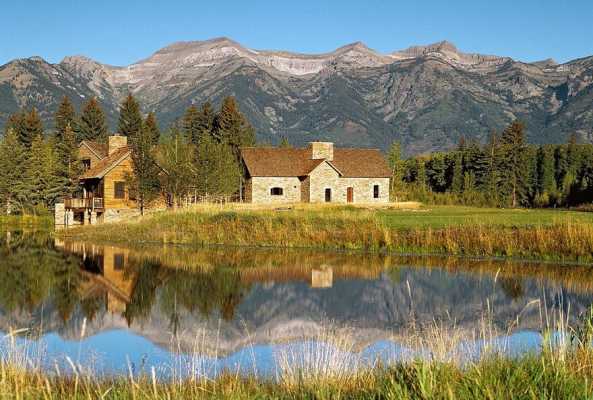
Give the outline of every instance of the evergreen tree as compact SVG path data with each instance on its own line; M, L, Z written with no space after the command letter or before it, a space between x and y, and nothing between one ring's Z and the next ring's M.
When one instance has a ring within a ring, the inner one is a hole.
M10 214L16 209L22 206L19 200L23 198L21 193L23 180L23 164L25 160L25 150L19 140L15 131L10 129L1 140L0 145L0 205L5 213Z
M51 141L44 141L43 136L36 136L31 145L29 156L26 162L23 183L23 189L20 194L24 197L25 203L30 206L34 212L43 207L52 206L60 194L60 185L57 172L58 168L58 162Z
M22 132L24 128L25 113L19 111L19 112L14 113L9 116L5 125L5 135L12 130L16 135L19 139L22 135Z
M153 137L151 132L143 125L139 132L134 135L130 138L130 143L132 151L131 156L133 164L133 173L127 177L127 181L131 195L136 198L142 216L146 207L159 196L160 186L159 177L161 170L157 164L153 152Z
M208 136L204 136L200 142L197 149L197 158L196 169L198 189L200 194L221 195L230 195L238 192L240 186L241 172L239 165L233 155L232 149L225 142L219 143Z
M30 148L33 141L39 137L43 138L43 126L40 118L35 107L30 112L25 114L23 119L20 131L17 132L19 139L20 143L26 148Z
M501 171L504 175L504 181L503 194L509 197L511 206L516 208L525 195L525 191L527 167L525 155L525 151L526 147L524 135L524 125L518 121L515 121L504 130L501 137L502 163L502 169Z
M78 178L82 170L78 155L78 145L75 133L70 125L66 125L62 134L54 139L56 156L58 161L57 177L61 186L60 191L61 195L72 195L78 186Z
M554 165L554 155L552 146L539 146L537 154L537 190L539 194L545 194L550 195L556 192L556 185Z
M464 181L463 164L463 154L460 150L454 153L453 162L453 169L451 183L451 192L459 194L464 190L464 184L463 186Z
M198 123L198 128L202 135L207 134L211 135L213 131L214 127L215 113L213 108L210 102L206 101L206 102L202 104L200 111Z
M391 173L391 178L390 182L391 190L391 194L395 197L396 201L398 197L403 191L404 169L404 164L402 160L401 151L401 144L397 141L392 143L388 152L388 162L390 167Z
M147 116L144 121L144 125L148 130L150 134L153 139L153 144L156 145L159 143L160 139L160 132L156 118L155 114L153 112L149 112Z
M95 140L103 142L107 141L108 130L104 112L94 96L83 105L77 130L78 134L77 141L88 140Z
M182 125L183 133L190 144L198 145L202 132L201 127L202 129L201 123L200 112L195 105L191 105L186 111L183 117L182 121Z
M120 110L118 126L118 133L130 138L141 134L141 130L143 129L143 120L139 104L131 94L129 93L120 106ZM149 132L150 134L154 134L154 132Z
M444 192L447 184L446 173L447 168L446 167L444 154L439 152L440 153L434 153L426 164L426 175L428 179L429 186L436 192Z
M173 131L159 148L158 157L158 162L165 172L161 176L161 185L168 198L170 204L175 208L179 205L182 198L188 194L195 184L196 171L194 167L194 160L195 150L193 145L187 141L183 135L178 131Z
M219 112L216 116L214 122L213 136L217 141L226 143L230 147L237 162L239 162L240 152L240 148L246 146L253 146L255 143L255 131L243 114L239 110L238 106L234 97L228 97L224 99Z
M54 121L55 135L59 142L61 141L66 131L67 127L75 132L76 128L76 113L73 105L68 97L64 96L54 116Z

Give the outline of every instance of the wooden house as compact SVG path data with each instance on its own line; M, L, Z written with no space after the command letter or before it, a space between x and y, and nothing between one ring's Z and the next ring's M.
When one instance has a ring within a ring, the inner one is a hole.
M130 149L127 142L127 137L118 135L111 135L106 144L85 140L80 143L79 150L79 157L83 166L84 170L80 178L80 188L79 193L71 198L65 199L63 213L64 225L85 224L115 220L127 215L137 213L137 205L135 199L131 196L127 186L128 177L133 173L133 168ZM61 221L56 210L56 225Z

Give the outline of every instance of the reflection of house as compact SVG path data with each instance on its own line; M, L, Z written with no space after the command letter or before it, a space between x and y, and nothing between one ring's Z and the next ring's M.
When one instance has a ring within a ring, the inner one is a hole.
M84 170L80 178L80 191L78 196L65 199L62 212L60 205L56 210L56 225L90 224L119 218L123 214L136 213L136 202L131 197L126 184L127 177L132 173L131 151L127 143L127 136L113 135L108 138L108 144L103 144L93 141L83 140L79 147L79 154Z
M258 203L330 202L345 203L385 203L389 201L389 179L391 174L384 158L378 149L356 149L334 148L333 143L314 142L307 148L242 148L241 153L246 172L245 198L247 202Z
M89 245L74 243L65 244L57 241L56 245L63 248L67 251L81 255L83 260L83 273L87 279L85 284L80 288L83 299L100 295L105 295L107 310L113 313L123 313L131 299L131 295L135 284L135 275L130 269L126 269L129 263L130 251L127 249L110 246Z
M330 267L325 267L325 266L320 269L312 269L311 274L311 287L316 288L327 288L332 287L333 283L333 269Z

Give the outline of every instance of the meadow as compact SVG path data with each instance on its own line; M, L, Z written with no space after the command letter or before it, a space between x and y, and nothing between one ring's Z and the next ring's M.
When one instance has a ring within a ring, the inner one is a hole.
M403 254L431 254L485 257L508 257L528 259L586 262L593 262L593 214L584 212L547 210L493 209L442 206L424 207L412 203L409 208L388 208L322 205L297 205L290 207L267 208L236 204L222 205L200 205L191 209L157 212L138 219L118 223L78 227L62 231L59 235L63 238L114 243L146 243L303 248L357 250Z

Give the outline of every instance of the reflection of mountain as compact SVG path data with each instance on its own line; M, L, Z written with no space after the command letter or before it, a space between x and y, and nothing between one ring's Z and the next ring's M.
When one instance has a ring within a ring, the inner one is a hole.
M230 354L252 343L286 342L316 336L323 330L349 331L354 337L356 349L361 349L379 340L394 337L404 338L414 320L418 328L438 320L464 331L476 330L489 305L493 322L502 330L520 314L517 328L538 330L541 326L538 304L525 305L539 298L552 310L570 305L571 315L577 315L591 302L589 269L577 267L566 269L529 265L462 261L455 266L444 260L439 261L447 268L391 267L402 260L377 255L219 249L198 251L185 248L151 248L133 249L75 244L58 244L73 255L62 253L51 247L32 246L9 251L0 263L5 271L40 273L38 269L18 264L19 260L45 260L42 280L48 284L47 291L34 296L26 291L32 288L28 277L1 280L6 285L0 292L0 330L27 326L49 332L58 332L62 337L78 339L114 329L126 327L156 344L169 348L174 330L182 350L194 349L207 353ZM37 297L26 306L21 305L7 307L8 289L23 302ZM64 285L64 275L76 285ZM86 316L85 331L81 331Z

